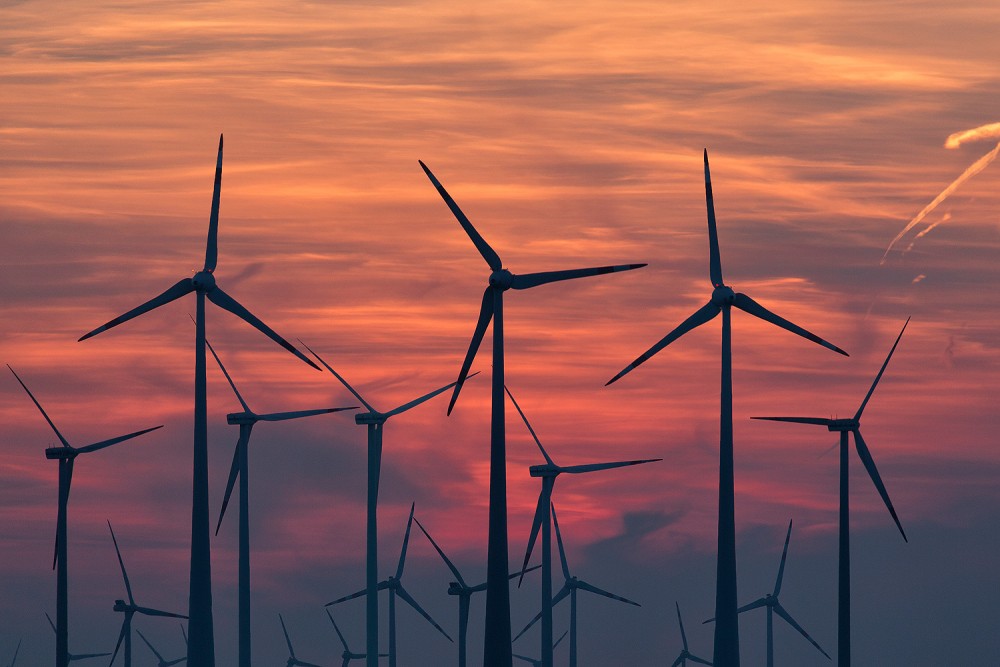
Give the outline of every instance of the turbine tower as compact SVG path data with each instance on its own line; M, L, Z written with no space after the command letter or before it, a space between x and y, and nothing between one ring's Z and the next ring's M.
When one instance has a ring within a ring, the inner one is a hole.
M103 657L111 655L110 651L102 653L96 653L78 654L68 653L68 661L71 662L90 659L98 657ZM57 632L56 627L48 613L44 612L48 622L54 633ZM12 660L10 667L14 667L14 663ZM16 654L15 652L15 662L16 660Z
M337 625L328 608L324 608L344 648L342 655L342 667L347 667L351 661L357 659L362 660L366 659L366 654L362 653L356 653L351 651L343 634ZM388 654L377 654L377 657L388 657Z
M504 268L500 257L479 233L449 194L421 160L420 165L472 241L490 269L489 283L484 292L478 321L448 409L451 413L489 324L493 321L493 340L491 412L490 474L487 573L487 590L484 643L484 667L512 667L508 559L505 435L503 316L503 293L509 289L521 290L559 281L641 268L646 264L633 264L544 272L517 275Z
M205 299L242 319L309 365L319 370L317 366L217 285L214 273L217 265L218 251L217 243L223 155L223 139L220 135L204 267L191 278L184 277L161 294L84 335L79 340L84 340L188 294L193 291L196 295L195 385L194 390L193 482L189 594L189 632L188 658L190 667L214 667L215 659L212 608L210 532L208 481L206 372L205 339Z
M31 399L62 444L62 447L50 447L45 450L46 458L58 460L59 465L57 526L53 569L57 569L57 614L56 623L53 628L56 634L56 667L66 667L71 660L68 648L68 565L67 560L68 546L68 502L75 460L79 454L93 452L163 427L162 425L80 447L73 447L59 431L37 400L14 370L8 364L8 367Z
M851 658L850 602L849 477L848 473L849 459L848 433L853 433L857 453L904 540L908 541L868 447L860 432L860 422L863 411L871 398L909 322L908 317L869 390L853 418L835 419L804 417L754 417L754 419L810 424L826 426L830 432L840 432L840 472L839 545L838 618L838 667L849 667Z
M688 644L678 603L675 600L675 604L682 641L683 648L671 667L686 667L688 661L695 663L712 666L711 662L700 657L690 653Z
M206 340L207 345L243 408L242 412L227 414L227 422L232 425L239 425L240 432L215 533L217 536L238 476L240 481L238 586L239 590L239 667L251 667L250 587L248 448L252 430L257 421L276 422L354 409L358 406L263 414L257 414L252 411L237 389L232 379L211 344Z
M739 667L739 632L737 614L737 593L732 408L731 310L732 306L846 356L847 352L768 310L746 295L734 292L723 280L708 156L704 151L704 165L710 259L710 278L713 288L710 300L678 326L606 383L611 384L647 360L682 335L722 314L722 352L720 430L719 520L718 529L717 577L714 649L714 663L719 667Z
M663 460L661 459L638 460L588 464L562 467L556 464L543 447L524 413L508 388L505 387L506 392L533 438L546 461L544 465L536 465L529 468L530 476L542 478L542 486L532 524L522 568L522 573L526 569L530 559L534 544L540 529L542 534L542 580L541 595L542 599L541 636L541 660L544 667L553 667L553 644L551 546L551 524L548 509L552 503L551 499L555 481L559 474L564 473L577 474L630 466Z
M455 381L387 412L380 412L373 407L338 373L314 351L303 343L306 348L363 404L367 412L354 414L357 425L367 425L367 505L366 528L366 639L366 667L376 667L378 662L378 597L376 593L378 582L377 562L378 558L377 541L377 504L383 443L383 433L385 424L389 418L409 410L455 386Z

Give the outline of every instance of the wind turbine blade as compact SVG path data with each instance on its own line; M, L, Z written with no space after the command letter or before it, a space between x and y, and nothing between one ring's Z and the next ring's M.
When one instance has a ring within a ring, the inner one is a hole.
M860 420L862 414L877 385L881 378L900 340L910 319L909 316L903 326L903 327L888 354L881 368L874 381L865 398L861 404L854 418L856 420Z
M537 445L540 451L548 464L554 466L556 465L542 445L535 432L524 413L508 388L505 384L504 389L518 412Z
M275 422L289 420L318 415L358 409L358 406L351 406L347 407L328 408L286 412L272 413L257 416L260 421Z
M65 448L71 448L67 440L64 438L35 397L25 384L9 364L7 366L24 389L34 403L63 445Z
M162 664L162 667L171 667L174 665L178 664L187 660L186 656L170 661L167 661Z
M285 640L289 651L289 655L294 661L295 657L294 650L288 634L287 629L284 623L282 615L279 612L279 618L282 628Z
M522 636L525 632L537 622L541 619L542 613L541 611L535 615L517 635L513 638L512 643Z
M568 631L564 631L564 632L553 644L553 649L557 647L563 640L568 635Z
M153 653L160 662L164 662L164 658L155 648L150 642L141 632L141 630L137 629L136 632Z
M737 613L741 613L766 606L767 602L766 598L762 597L737 609ZM709 620L715 620L714 618Z
M423 170L446 203L491 269L495 271L502 269L502 262L498 255L478 232L453 199L426 165L422 161L418 161Z
M343 635L332 616L328 608L325 608L325 610L334 627L337 634L341 642L344 647L345 651L350 652L350 650L347 644L346 640Z
M508 579L512 580L516 578L523 578L523 574L536 570L540 569L541 565L539 564L526 569L513 572L508 575ZM477 590L474 587L473 591ZM485 588L481 589L485 591Z
M252 411L241 395L224 365L214 349L210 342L206 339L206 345L217 362L224 375L241 405L247 413L252 413Z
M713 286L718 287L724 284L721 268L721 262L717 230L716 218L710 172L709 161L706 148L703 153L706 197L710 251L710 278Z
M55 634L56 632L56 628L51 618L46 611L44 613L48 621L50 626L52 629Z
M126 633L128 629L128 616L124 619L119 635L109 666L113 664L123 641L125 637Z
M710 667L714 664L709 661L689 653L688 653L686 657L688 661L689 660L696 663L710 666Z
M375 413L379 412L366 402L364 398L338 373L319 355L307 345L299 339L299 342L312 354L360 401L369 412Z
M110 530L123 577L129 600L129 603L134 606L134 600L130 584L123 561L112 526L108 520L109 531Z
M790 520L785 540L781 559L773 593L773 597L777 597L780 591L783 577L783 573L786 561L787 553L792 526L792 520Z
M384 417L390 417L407 411L419 405L457 385L459 381L456 381L439 388L407 403L385 413ZM479 374L479 370L475 373L469 374L465 379L474 377Z
M415 502L411 504L411 508L408 519L405 533L395 577L398 581L402 576L405 563L405 557L407 549L410 532L413 520L413 516L415 507Z
M532 658L518 654L512 652L512 657L517 658L525 662L527 662L533 665L540 665L541 662Z
M512 276L511 289L522 290L554 282L585 277L632 270L645 267L645 263L617 265L545 272L539 272Z
M552 606L554 609L555 606L569 595L570 591L567 584L566 583L552 599ZM541 619L542 613L540 610L513 639L512 642L517 640L521 636L536 623Z
M709 301L648 350L642 354L614 377L606 383L606 386L613 383L646 361L675 340L689 331L715 318L721 311L720 307Z
M359 591L327 603L323 606L330 606L344 602L349 600L358 598L366 595L368 589L363 589ZM378 590L381 590L381 583L385 583L380 581L380 586Z
M804 637L825 656L829 659L833 659L826 652L783 608L779 603L774 604L774 612L777 614L796 630Z
M546 515L545 500L545 494L543 491L539 496L536 507L526 548L525 556L523 562L518 583L518 587L520 587L530 559L534 545L538 535L542 522Z
M444 636L451 642L454 643L453 639L444 631L442 627L435 622L432 618L410 595L400 583L400 585L396 592L398 596L402 598L408 604L420 614L440 632Z
M222 172L223 150L223 137L221 133L218 150L210 217L210 221L206 248L205 271L211 273L215 270L217 263L217 238L220 202Z
M89 332L79 338L77 342L85 340L165 304L177 299L195 290L194 284L190 278L183 278L158 296Z
M857 452L891 515L897 526L904 540L908 543L908 540L880 476L872 456L860 432L861 431L857 429L853 431Z
M478 321L466 356L464 360L448 407L447 414L451 414L465 380L480 346L486 330L494 315L494 306L492 288L488 286L484 292Z
M675 606L676 608L679 625L684 650L686 651L688 648L688 644L687 640L679 607L679 603L675 602Z
M217 286L206 294L207 298L218 306L236 315L263 333L291 353L315 369L320 370L318 366L270 328L238 302L223 291L220 287Z
M751 417L751 419L760 420L765 420L796 423L820 425L829 425L832 421L831 419L823 418L799 417Z
M236 445L225 492L215 533L217 536L221 527L221 523L226 512L240 469L240 460L241 448L246 445L242 433Z
M15 667L20 648L22 643L22 639L20 637L17 645L11 662L9 667Z
M560 467L560 472L575 474L631 466L653 462L662 461L662 457L655 459L625 461L591 464L585 464L572 466Z
M683 665L685 660L685 654L682 652L675 660L670 667L678 667Z
M768 310L746 295L738 292L734 298L733 305L748 313L798 335L845 356L849 356L847 352L797 325L783 318Z
M76 654L75 654L70 657L70 661L76 661L86 659L111 655L111 653L107 652L105 653Z
M78 448L77 451L81 453L93 452L118 443L131 439L152 431L160 429L163 425L149 428L121 436Z
M580 589L615 600L635 606L641 606L640 604L624 597L609 592L599 588L583 580L577 580L577 587Z
M414 519L420 529L434 547L450 570L456 578L458 582L463 588L468 588L457 567L456 567L422 525L415 516Z
M559 552L562 570L565 578L567 581L571 579L571 576L569 571L560 530L558 524L554 504L551 504L551 510L553 523L555 530Z

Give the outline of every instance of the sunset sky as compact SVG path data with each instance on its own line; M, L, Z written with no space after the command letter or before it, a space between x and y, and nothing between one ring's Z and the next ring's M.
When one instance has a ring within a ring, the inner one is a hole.
M991 163L1000 141L1000 7L994 2L752 2L495 2L472 9L455 2L57 2L2 2L0 17L0 360L15 369L71 443L78 446L164 423L164 429L77 460L69 509L70 651L112 651L121 620L111 607L125 593L105 520L113 523L138 604L186 613L190 527L194 298L190 296L80 344L76 338L202 268L218 136L225 133L218 284L288 340L303 339L378 408L388 410L455 379L473 331L488 268L419 167L423 159L514 273L642 261L645 269L506 294L507 383L557 464L663 457L660 463L558 481L554 497L573 574L642 604L641 609L580 595L580 665L670 665L682 647L673 604L680 603L692 652L711 658L715 586L720 320L693 331L611 387L603 384L705 302L711 293L701 150L710 154L725 282L851 353L847 359L735 310L733 315L737 554L741 604L771 592L788 520L794 521L781 602L828 652L836 658L837 435L815 427L749 421L759 415L853 416L907 316L913 318L864 417L864 433L910 541L904 544L852 448L853 654L858 665L980 665L1000 655L997 551L1000 547L1000 418L996 390L1000 358L1000 165ZM331 664L342 650L321 605L364 586L365 430L342 413L256 427L250 449L255 663L279 664L288 657L276 614L283 613L300 659ZM380 506L380 576L394 570L409 506L473 584L485 579L490 374L489 334L453 415L444 396L392 420L386 427ZM55 611L55 574L51 570L58 468L43 452L58 441L7 370L0 394L0 658L5 665L23 636L19 665L50 665L55 642L42 613ZM315 372L236 318L209 305L208 335L252 409L270 412L357 404L330 374ZM526 468L544 462L513 409L507 409L511 562L520 564L539 487ZM217 664L236 664L236 513L212 541ZM422 534L412 534L404 579L408 590L455 637L458 602L445 594L451 575ZM209 359L209 441L212 523L217 516L237 434L224 417L240 406ZM410 609L399 607L401 665L453 664L455 650ZM783 664L831 664L783 624L775 626L776 654ZM185 652L176 622L137 617L135 624L168 657ZM764 664L764 614L741 619L743 664ZM332 608L354 651L364 649L363 600ZM515 633L539 608L538 580L530 576L511 597ZM469 656L480 661L484 598L473 598ZM539 631L517 641L514 652L538 656ZM566 603L556 608L555 636L569 627ZM135 637L136 662L152 657Z

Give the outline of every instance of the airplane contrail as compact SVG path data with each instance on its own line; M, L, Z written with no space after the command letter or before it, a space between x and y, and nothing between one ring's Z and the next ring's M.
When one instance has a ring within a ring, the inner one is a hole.
M880 264L885 263L889 253L897 242L920 222L940 204L971 178L983 170L994 161L1000 152L1000 141L994 148L971 165L915 216L891 241L881 259ZM992 123L950 135L945 142L945 147L949 149L955 149L968 142L1000 137L1000 123ZM917 237L918 239L945 220L941 220L922 231ZM904 254L914 246L912 242L903 252Z

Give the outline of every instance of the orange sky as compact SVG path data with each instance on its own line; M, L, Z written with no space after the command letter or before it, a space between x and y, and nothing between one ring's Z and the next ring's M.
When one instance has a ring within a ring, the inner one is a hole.
M571 561L585 578L644 604L642 613L591 602L581 614L607 637L581 649L581 664L607 664L619 648L633 665L671 660L681 646L671 614L677 598L695 626L712 612L718 433L719 323L696 329L610 389L604 382L703 303L709 294L701 149L710 151L726 283L851 352L847 360L737 312L734 317L737 514L741 601L770 587L787 518L795 519L786 604L828 651L835 648L836 455L819 456L836 438L821 430L748 421L763 414L853 415L906 316L914 318L865 416L865 434L912 544L903 545L859 465L852 471L856 577L898 587L880 603L856 587L857 618L880 625L856 641L856 652L882 664L932 664L944 636L956 638L967 662L1000 652L996 639L974 634L998 608L983 596L998 517L995 378L1000 358L996 251L1000 245L996 165L970 178L922 221L935 227L902 256L916 228L878 265L892 237L996 142L995 136L945 149L949 135L997 122L1000 51L995 4L760 3L738 10L715 2L494 3L476 10L445 3L26 3L0 8L0 349L73 444L82 444L162 423L161 432L79 460L70 507L72 610L74 652L113 642L118 622L109 609L121 586L103 519L113 521L135 585L153 606L185 606L190 475L192 299L183 300L82 344L75 338L201 268L218 134L225 135L218 283L285 337L304 339L382 410L455 379L475 323L486 267L416 163L424 159L513 272L648 261L643 270L507 294L507 381L557 463L655 456L663 463L558 483L555 498ZM256 633L263 660L284 659L274 615L281 610L316 657L336 649L318 605L362 585L364 431L340 414L292 426L262 425L251 444ZM485 545L489 356L483 353L452 417L442 398L388 424L384 459L381 563L392 566L409 502L437 540L480 579ZM55 519L56 467L41 456L54 437L11 376L0 391L0 574L0 660L24 634L26 663L50 653L41 611L54 609L54 578L48 570ZM230 315L210 308L207 331L251 406L262 412L353 404L330 376L310 370ZM512 560L518 562L538 492L525 467L541 460L513 411L507 411ZM216 368L209 367L212 509L217 512L236 434L223 420L237 405ZM213 541L220 665L234 653L235 521ZM430 612L454 626L443 567L422 540L410 554ZM744 660L753 665L762 648L760 618L743 622ZM824 659L788 635L781 654L804 666ZM518 629L537 603L534 588L516 596ZM907 638L885 643L886 616L900 619ZM176 630L148 623L149 635L179 646ZM452 648L415 634L428 655L450 656ZM687 632L707 654L711 631L698 626ZM964 573L954 585L931 571L948 566ZM946 609L922 610L928 595L943 597Z

